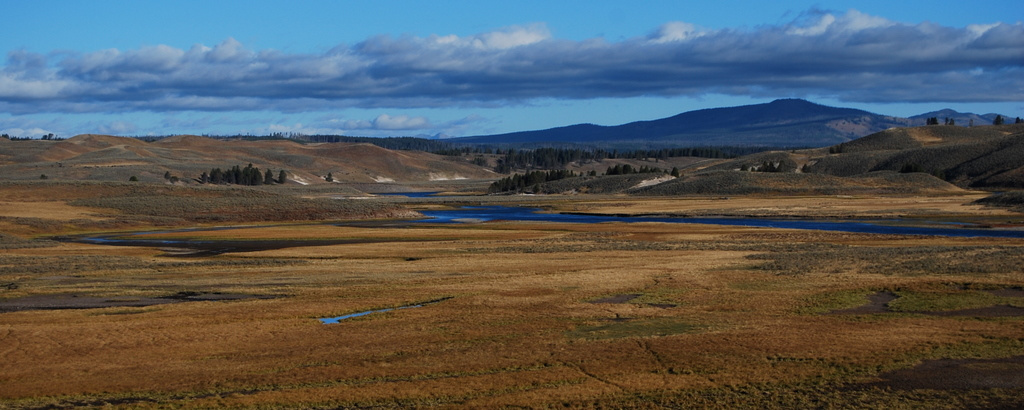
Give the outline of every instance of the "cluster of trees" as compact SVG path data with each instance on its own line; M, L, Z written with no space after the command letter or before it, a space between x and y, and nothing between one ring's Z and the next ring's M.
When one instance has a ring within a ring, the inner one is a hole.
M1006 119L1000 115L997 115L994 120L993 123L995 125L1003 125L1006 121ZM1016 117L1014 122L1015 124L1019 124L1024 123L1024 119L1020 118L1021 117Z
M533 192L538 192L540 184L547 182L568 178L583 176L570 170L559 169L547 171L534 171L523 174L517 173L511 176L496 181L489 186L488 193L521 192L527 191L529 187L533 187ZM642 166L638 168L627 164L620 164L608 168L605 175L623 175L647 173L666 173L666 171L656 167ZM674 167L669 173L673 176L680 177L680 172L678 168ZM598 176L597 171L590 171L587 176Z
M939 121L938 117L930 117L926 119L926 125L938 125ZM944 125L956 125L954 119L948 117L944 119Z
M739 156L760 152L769 149L764 147L694 147L690 148L667 148L655 150L639 150L620 152L616 150L610 151L599 149L589 149L541 148L530 150L497 150L497 154L502 155L494 170L499 173L508 173L518 169L544 169L561 168L571 163L586 163L608 159L663 160L672 157L735 158Z
M1006 119L1001 115L996 115L993 121L993 125L1002 125L1006 123ZM939 123L938 117L930 117L926 119L926 125L938 125ZM944 119L944 125L956 125L955 120L948 117ZM1014 123L1019 124L1024 123L1024 119L1017 117ZM970 124L973 125L973 119Z
M787 172L793 170L788 167L787 168L783 162L763 161L761 165L752 167L745 164L741 166L740 171L762 172ZM804 169L807 170L806 166Z
M22 137L12 136L6 133L0 134L0 138L3 138L14 141L25 141L32 140L32 138L26 137ZM64 140L64 138L58 138L54 133L49 133L42 136L41 137L42 140L52 140L57 141Z
M227 170L223 170L219 168L213 168L209 173L203 172L199 179L199 183L224 184L253 185L267 185L277 183L284 183L287 181L286 170L280 170L276 179L274 173L271 169L267 169L265 174L251 164L249 164L243 168L237 165Z
M579 149L540 148L532 150L518 150L510 149L496 152L503 157L498 159L495 171L499 173L508 173L515 169L542 169L561 168L573 162L585 163L600 159L604 151L594 151Z
M442 141L411 137L389 137L385 138L367 137L356 137L333 135L298 135L290 137L291 139L304 142L325 143L369 143L383 148L395 150L410 150L430 152L439 152L452 149L452 144Z
M568 170L553 170L549 171L535 171L522 174L517 173L510 177L503 178L491 184L488 189L488 193L509 192L522 192L528 187L532 186L536 187L541 183L579 176L580 175Z
M628 164L622 164L610 167L606 170L605 175L625 175L643 173L665 173L665 171L659 168L643 166L636 168ZM673 168L672 176L678 176L679 172L678 168Z

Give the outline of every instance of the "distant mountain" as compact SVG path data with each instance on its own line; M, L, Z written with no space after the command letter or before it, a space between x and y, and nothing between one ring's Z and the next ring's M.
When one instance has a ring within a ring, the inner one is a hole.
M799 99L780 99L769 103L732 107L696 110L661 119L635 122L614 126L583 124L540 130L447 139L447 142L522 147L580 145L622 149L647 149L651 148L736 145L778 147L821 147L845 142L891 128L924 125L927 118L936 117L943 123L945 118L951 118L959 125L991 125L997 114L981 115L945 110L904 118L876 114L858 109L830 107ZM1014 119L1003 115L1009 123Z
M999 114L993 113L985 114L981 115L972 113L962 113L948 108L942 110L930 112L909 117L913 122L913 126L925 125L928 118L937 118L940 124L945 124L947 119L952 119L956 125L964 126L975 125L991 125ZM1013 122L1014 118L1009 118L1004 115L1003 118L1009 122Z

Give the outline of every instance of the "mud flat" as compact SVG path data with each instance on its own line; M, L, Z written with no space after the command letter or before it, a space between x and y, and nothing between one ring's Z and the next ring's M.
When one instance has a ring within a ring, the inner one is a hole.
M142 307L175 303L189 302L228 301L251 299L272 299L279 296L263 295L184 292L160 297L101 297L73 294L56 294L36 295L17 298L0 299L0 313L36 310L91 309L118 307Z
M994 389L1024 389L1024 356L1012 356L1014 357L991 359L946 359L928 360L911 368L884 373L879 376L882 380L871 385L875 386L907 390L920 389L951 390Z

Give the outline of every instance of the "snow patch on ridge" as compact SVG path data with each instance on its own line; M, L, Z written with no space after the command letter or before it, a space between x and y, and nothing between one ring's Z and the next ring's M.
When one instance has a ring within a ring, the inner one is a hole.
M435 173L429 173L429 181L437 181L460 180L464 180L468 178L457 175L451 176Z
M631 188L632 189L637 189L649 186L656 185L676 178L670 175L666 175L660 177L641 181L641 182Z

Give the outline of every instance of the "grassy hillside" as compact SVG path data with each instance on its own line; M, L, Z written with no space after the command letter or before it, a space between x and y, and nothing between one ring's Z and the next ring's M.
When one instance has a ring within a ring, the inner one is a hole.
M930 126L883 131L857 140L831 147L831 154L810 158L807 172L841 176L848 176L875 171L918 171L933 174L964 188L1024 188L1024 125L1012 125L970 127L950 126Z
M0 231L30 235L77 230L112 230L140 226L177 226L201 223L220 223L360 219L414 217L418 215L399 206L383 202L362 200L309 199L287 191L235 186L181 186L162 184L81 181L71 182L47 180L34 181L0 182L0 204L10 208L7 214L24 215L0 217ZM12 209L19 206L32 207L24 210Z
M7 180L23 180L38 179L43 175L58 180L126 181L133 176L143 182L164 182L165 172L185 181L195 179L214 168L224 169L251 164L263 171L270 169L275 173L286 170L293 184L321 184L329 172L336 182L360 183L373 182L412 182L459 179L485 179L495 176L488 169L463 161L424 152L387 150L370 144L332 143L305 144L281 140L273 141L217 140L195 136L178 136L147 143L138 139L86 134L63 141L5 141L3 152L0 156L0 175Z
M1024 125L970 127L948 126L930 126L911 128L894 128L846 143L826 148L762 152L733 159L697 161L681 164L682 178L673 179L654 174L621 175L573 178L545 183L532 190L539 193L628 193L640 195L707 195L786 194L798 195L911 194L953 192L966 188L1015 189L1024 188Z

